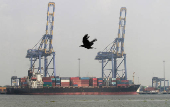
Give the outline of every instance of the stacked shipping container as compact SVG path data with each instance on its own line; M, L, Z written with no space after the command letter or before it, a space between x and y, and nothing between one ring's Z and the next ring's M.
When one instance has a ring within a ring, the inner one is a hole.
M55 78L51 78L52 82L52 83L53 88L56 84L56 82Z
M70 77L71 85L72 86L80 86L81 84L81 79L80 81L79 77Z
M42 80L44 82L43 87L52 87L52 81L51 77L43 77Z
M90 78L89 85L92 86L97 86L97 78Z
M62 77L60 78L61 80L61 86L65 87L66 85L66 87L69 86L70 86L70 77Z
M103 78L98 78L97 80L98 86L103 86Z
M109 78L110 84L108 85L112 86L116 86L116 78Z
M126 86L124 87L129 86L129 80L117 80L117 86Z
M26 80L28 79L26 78L22 78L20 79L21 87L27 87L28 85Z
M60 86L60 82L61 82L59 77L57 77L55 78L56 82L56 84L55 82L56 86Z
M103 85L105 86L109 86L110 83L109 78L103 78Z
M81 78L81 82L80 86L86 87L84 86L89 86L89 79L91 78L87 77L81 77L80 80Z
M94 78L84 77L44 77L42 78L44 85L43 83L43 87L51 87L60 86L64 87L71 86L77 86L81 87L82 85L82 87L86 86L84 87L93 86L117 86L115 85L122 87L122 86L125 87L135 83L132 82L132 80L123 80L120 78L96 78L92 77ZM21 78L20 81L22 87L24 87L28 86L27 81L26 83L27 78ZM35 80L36 82L37 78L36 77L32 77L31 80Z

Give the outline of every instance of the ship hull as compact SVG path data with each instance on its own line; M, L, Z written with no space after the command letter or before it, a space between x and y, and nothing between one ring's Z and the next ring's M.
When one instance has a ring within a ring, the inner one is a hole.
M22 95L138 95L138 93L136 92L66 92L68 93L65 92L63 93L22 93Z
M132 85L134 86L124 87L57 87L35 88L7 88L7 94L11 94L26 95L135 95L139 94L135 91L139 88L139 85Z

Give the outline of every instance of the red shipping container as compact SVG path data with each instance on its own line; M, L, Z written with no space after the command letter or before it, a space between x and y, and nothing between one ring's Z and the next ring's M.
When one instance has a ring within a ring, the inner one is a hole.
M43 77L42 80L51 80L51 77Z
M92 82L97 82L97 80L92 80Z
M71 82L81 82L81 80L71 80Z
M103 80L98 80L98 82L103 82Z
M52 80L43 80L43 82L52 82Z
M70 84L70 82L61 82L61 84Z
M31 77L31 80L36 80L38 78L34 77Z
M89 81L81 81L81 83L89 83Z
M26 82L26 80L21 80L21 82Z
M79 77L70 77L70 80L79 80Z
M120 80L120 78L116 78L116 80Z
M26 80L28 78L21 78L21 80Z
M144 90L149 91L155 90L156 89L152 87L148 87Z
M89 82L89 80L81 80L81 82Z
M89 84L78 84L78 86L89 86Z
M66 85L71 83L61 83L62 85L66 84Z
M130 82L127 80L121 80L121 82Z
M128 86L128 84L117 84L117 86Z
M61 84L61 86L69 86L71 85L65 84Z
M22 84L22 86L27 86L27 84Z
M92 80L97 80L97 78L92 78Z

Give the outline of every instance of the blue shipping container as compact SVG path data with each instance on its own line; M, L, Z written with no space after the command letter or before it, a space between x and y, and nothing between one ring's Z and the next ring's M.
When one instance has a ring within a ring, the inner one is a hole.
M99 80L103 80L103 78L96 78Z
M51 78L51 80L55 80L55 78Z
M55 78L56 80L60 80L60 78Z
M22 84L27 84L27 82L22 82Z
M44 84L52 84L52 82L44 82Z
M111 84L116 84L116 82L112 82Z
M84 80L89 80L91 78L87 77L82 77L79 79Z

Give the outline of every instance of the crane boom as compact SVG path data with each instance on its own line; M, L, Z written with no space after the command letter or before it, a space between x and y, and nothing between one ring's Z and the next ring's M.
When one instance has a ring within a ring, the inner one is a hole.
M126 7L122 7L120 10L119 25L118 34L118 38L116 40L116 50L117 56L123 56L124 52L124 44L125 32L126 18ZM119 45L119 41L121 44L121 51L118 49L120 48Z

